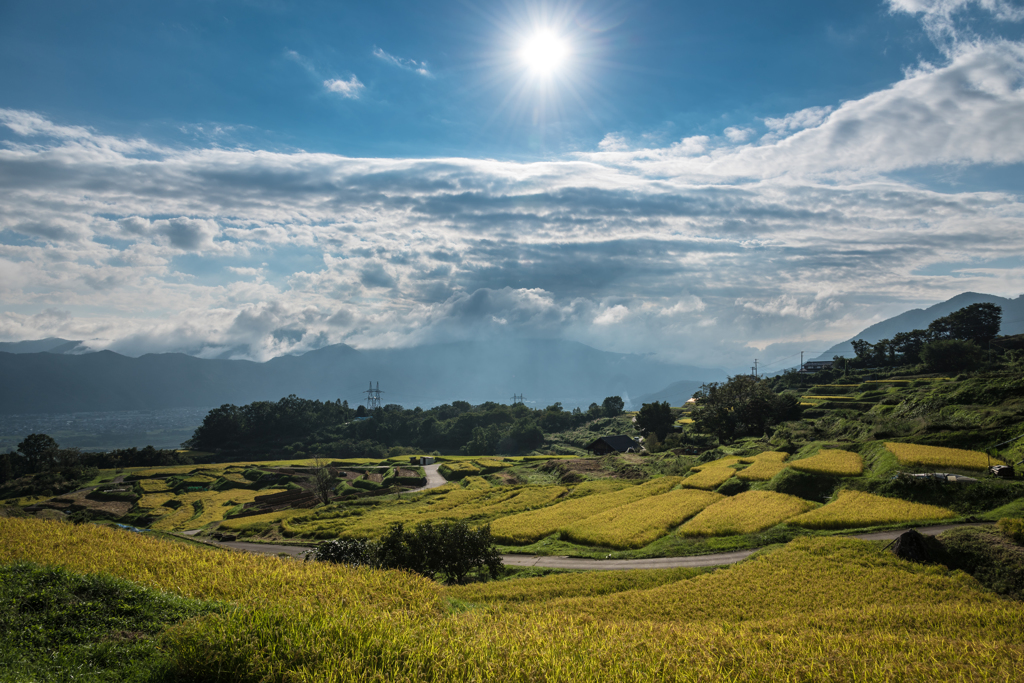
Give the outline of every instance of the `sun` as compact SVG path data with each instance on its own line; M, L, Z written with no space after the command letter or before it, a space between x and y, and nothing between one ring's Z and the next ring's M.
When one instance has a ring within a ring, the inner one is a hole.
M520 52L520 57L532 72L538 75L547 76L554 74L561 68L569 54L569 48L567 42L549 30L539 30L526 40Z

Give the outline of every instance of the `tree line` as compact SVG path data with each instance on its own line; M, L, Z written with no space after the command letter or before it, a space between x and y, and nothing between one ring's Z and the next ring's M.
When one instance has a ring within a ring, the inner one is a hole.
M421 452L435 451L473 455L507 454L530 451L543 445L544 434L572 429L600 417L613 417L623 412L624 402L619 396L607 397L601 404L593 403L585 410L565 410L559 402L538 410L522 404L508 405L489 402L474 406L464 401L456 401L425 410L419 407L407 409L393 403L371 411L362 406L352 409L346 401L323 401L302 399L292 395L277 402L262 401L240 406L228 404L210 411L185 446L200 451L282 452L286 457L322 456L327 457L385 457L392 448L411 448Z
M944 317L934 320L927 328L898 333L889 339L882 339L873 344L861 339L851 341L856 357L850 361L850 367L857 368L914 365L921 363L936 371L968 369L979 361L982 348L998 335L1001 326L1002 308L992 303L979 303L962 308Z
M161 450L148 446L141 448L117 449L106 452L83 452L76 448L62 448L55 439L45 434L30 434L18 444L16 450L0 453L0 489L10 488L20 481L5 497L43 494L48 491L55 495L77 488L80 483L94 478L99 469L112 469L129 467L169 466L194 463L190 455L172 450ZM19 481L31 474L32 480Z

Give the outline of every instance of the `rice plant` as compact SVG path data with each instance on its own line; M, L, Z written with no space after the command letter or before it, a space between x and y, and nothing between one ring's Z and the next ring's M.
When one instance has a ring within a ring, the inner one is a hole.
M816 454L808 458L790 461L788 465L794 469L807 472L843 476L855 476L863 473L863 460L859 454L848 451L836 449L822 449Z
M930 467L975 470L983 470L992 465L1006 465L1004 461L990 456L983 452L959 449L903 443L886 442L885 447L895 454L899 462L906 465Z
M937 506L916 503L894 498L889 498L858 491L843 490L833 502L789 520L790 524L816 529L832 529L855 528L895 524L913 524L925 521L950 519L958 515L953 511Z
M678 533L685 537L701 537L735 535L752 533L766 529L812 509L816 504L794 496L768 491L746 491L735 496L726 498L711 505L680 527Z

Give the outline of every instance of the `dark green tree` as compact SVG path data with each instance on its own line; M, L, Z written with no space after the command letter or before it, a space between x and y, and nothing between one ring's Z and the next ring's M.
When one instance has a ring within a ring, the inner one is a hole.
M332 541L320 544L309 556L315 559L351 564L363 564L382 569L402 569L415 572L431 578L443 575L448 583L463 584L474 569L486 568L491 577L499 576L503 570L501 555L496 549L488 526L472 529L464 522L422 523L410 531L401 523L392 523L377 542Z
M609 417L614 417L623 413L625 403L622 398L618 396L610 396L605 398L602 403L602 407L605 415Z
M749 375L736 375L723 384L717 383L708 384L704 392L696 394L697 405L691 414L694 421L693 426L696 431L716 435L723 444L739 437L764 434L770 427L785 421L798 418L800 411L796 397L790 394L776 394L770 383Z
M952 373L973 370L980 366L984 360L984 352L975 342L956 339L941 339L931 342L923 347L920 354L921 360L927 369L933 372Z
M19 452L25 457L29 472L37 472L49 469L55 466L59 448L58 444L51 436L44 434L31 434L16 446Z
M675 421L668 402L655 402L647 404L643 404L636 418L636 423L642 435L646 436L650 434L656 435L658 441L663 441L672 429Z
M978 303L965 307L932 322L929 329L935 339L950 339L969 340L981 345L986 344L1000 332L1002 308L992 303Z

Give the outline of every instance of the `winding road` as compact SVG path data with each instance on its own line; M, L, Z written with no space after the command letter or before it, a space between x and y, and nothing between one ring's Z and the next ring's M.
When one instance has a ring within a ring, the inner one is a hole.
M729 552L695 556L606 560L560 556L549 556L510 554L501 556L506 566L589 570L613 570L710 567L737 563L751 556L757 550L742 550ZM208 544L246 552L288 556L303 559L312 546L271 544L241 541L225 542L202 539ZM901 529L848 535L849 537L864 540L893 540L911 528L926 536L935 536L948 530L962 526L979 526L992 523L962 523L906 528ZM410 493L436 488L447 483L438 471L440 463L422 466L427 480L426 486L408 491ZM190 537L200 530L182 532Z
M612 570L709 567L737 563L751 556L757 550L744 550L724 553L694 556L653 558L626 560L602 560L561 556L544 556L511 554L502 556L505 565L517 567L532 567L587 570ZM214 545L242 551L303 558L309 547L305 546L270 544L247 542L221 542L207 541ZM951 529L963 526L984 526L992 523L963 523L909 528L849 535L849 537L864 540L893 540L911 528L926 536L935 536Z

